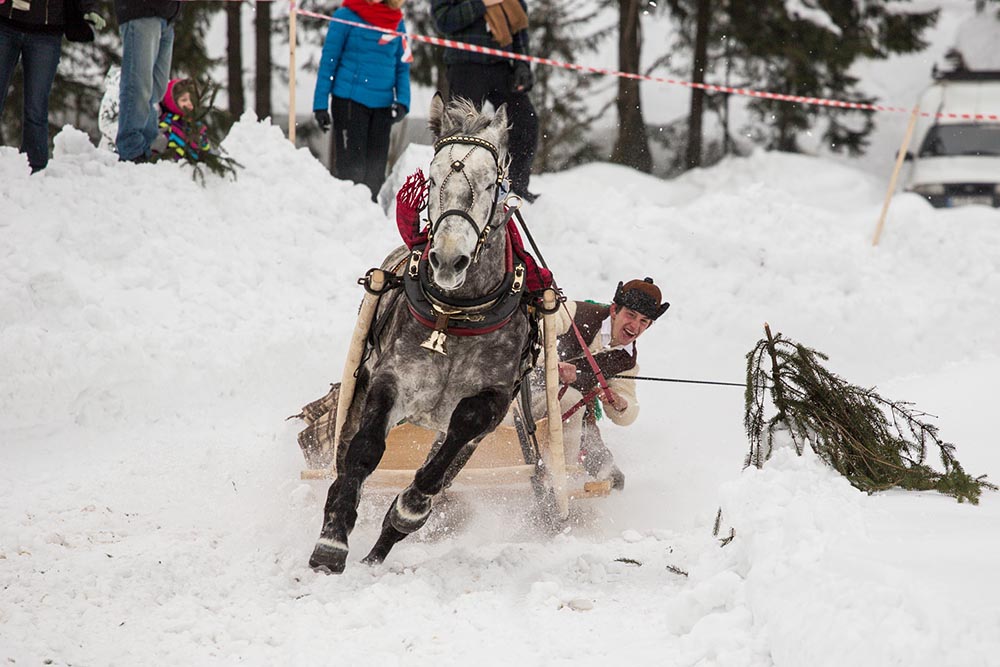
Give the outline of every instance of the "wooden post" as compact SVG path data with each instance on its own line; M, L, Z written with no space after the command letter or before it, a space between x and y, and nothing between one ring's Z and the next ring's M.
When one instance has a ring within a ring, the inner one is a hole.
M915 126L920 111L919 105L914 107L909 120L890 180L888 188L878 221L877 226L872 242L872 246L877 246L883 229L890 202L894 194L900 170L911 141Z
M289 7L290 14L289 19L289 42L290 48L289 71L289 100L288 123L288 138L294 145L296 142L296 42L297 10L295 0L289 0Z
M545 369L546 392L549 436L547 465L558 512L562 519L568 518L569 510L561 412L558 397L559 382L558 373L558 354L556 346L555 316L554 312L558 303L555 291L551 288L544 291L543 298L543 307L548 313L543 317L544 335Z
M360 364L365 348L366 340L378 303L378 296L366 291L358 316L342 374L341 386L338 401L333 445L334 449L332 461L336 462L336 453L339 446L344 425L353 400L356 386L356 372ZM385 271L374 269L371 274L369 287L376 291L382 290L386 281ZM328 443L324 443L324 453L328 448Z

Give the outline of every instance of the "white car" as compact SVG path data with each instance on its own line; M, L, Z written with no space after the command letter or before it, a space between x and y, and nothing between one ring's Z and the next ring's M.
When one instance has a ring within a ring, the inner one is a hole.
M924 196L934 207L948 207L972 204L1000 207L1000 92L1000 72L970 72L947 73L926 90L920 100L921 111L933 114L954 114L955 117L941 116L919 122L915 134L916 150L904 156L913 163L904 189Z

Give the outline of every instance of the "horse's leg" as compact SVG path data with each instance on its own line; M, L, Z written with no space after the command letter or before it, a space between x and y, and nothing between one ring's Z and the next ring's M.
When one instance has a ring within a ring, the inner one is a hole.
M397 394L394 381L390 379L373 383L367 395L358 431L352 439L343 460L342 468L329 488L321 533L309 562L311 568L340 574L344 569L348 550L348 537L356 522L362 484L378 465L384 453L387 433Z
M418 469L413 482L395 498L385 517L380 537L363 562L371 564L381 563L395 544L424 525L430 514L433 497L439 493L455 474L449 475L449 470L456 459L461 456L468 460L470 443L493 429L500 423L510 404L510 394L498 390L490 389L473 396L462 399L452 414L445 439L439 450Z

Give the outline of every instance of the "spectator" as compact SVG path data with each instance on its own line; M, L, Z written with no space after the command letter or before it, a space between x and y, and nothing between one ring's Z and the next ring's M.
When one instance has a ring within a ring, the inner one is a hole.
M26 153L32 174L47 167L49 155L48 130L49 97L61 54L61 41L64 33L70 41L87 42L94 40L93 28L101 31L105 26L105 20L95 11L96 0L10 0L6 3L0 2L0 116L2 114L12 74L20 59L24 78L21 152Z
M191 79L173 79L168 83L167 90L161 104L162 110L159 123L159 127L166 141L159 153L170 159L186 159L190 161L197 161L200 155L211 152L212 148L208 138L208 129L205 123L196 119L195 112L198 103L196 86ZM161 140L158 139L154 146Z
M530 65L524 61L448 48L444 53L451 98L463 97L472 101L479 109L487 99L496 109L502 104L507 104L507 115L511 122L510 147L511 159L510 176L512 191L532 203L538 196L528 191L530 175L538 140L538 118L528 95L534 83ZM450 39L529 56L527 7L523 0L431 0L432 12L439 31Z
M331 22L323 48L314 97L314 117L324 133L331 127L330 106L336 139L336 161L335 176L368 186L374 202L385 179L391 125L407 115L410 103L409 54L402 39L394 39L379 31ZM346 0L333 17L399 32L406 32L401 9L404 0Z
M120 87L119 118L116 146L121 161L146 162L151 156L151 146L159 134L159 103L165 95L171 65L174 37L174 23L180 11L180 2L176 0L115 0L115 6L123 47Z

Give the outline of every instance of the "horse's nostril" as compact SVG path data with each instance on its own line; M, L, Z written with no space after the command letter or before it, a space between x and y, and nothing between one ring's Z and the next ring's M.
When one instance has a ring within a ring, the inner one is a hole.
M454 266L456 271L461 271L465 269L469 265L470 261L468 256L463 256L454 261Z
M432 266L436 271L440 266L440 261L435 251L430 251L429 256L429 260Z

